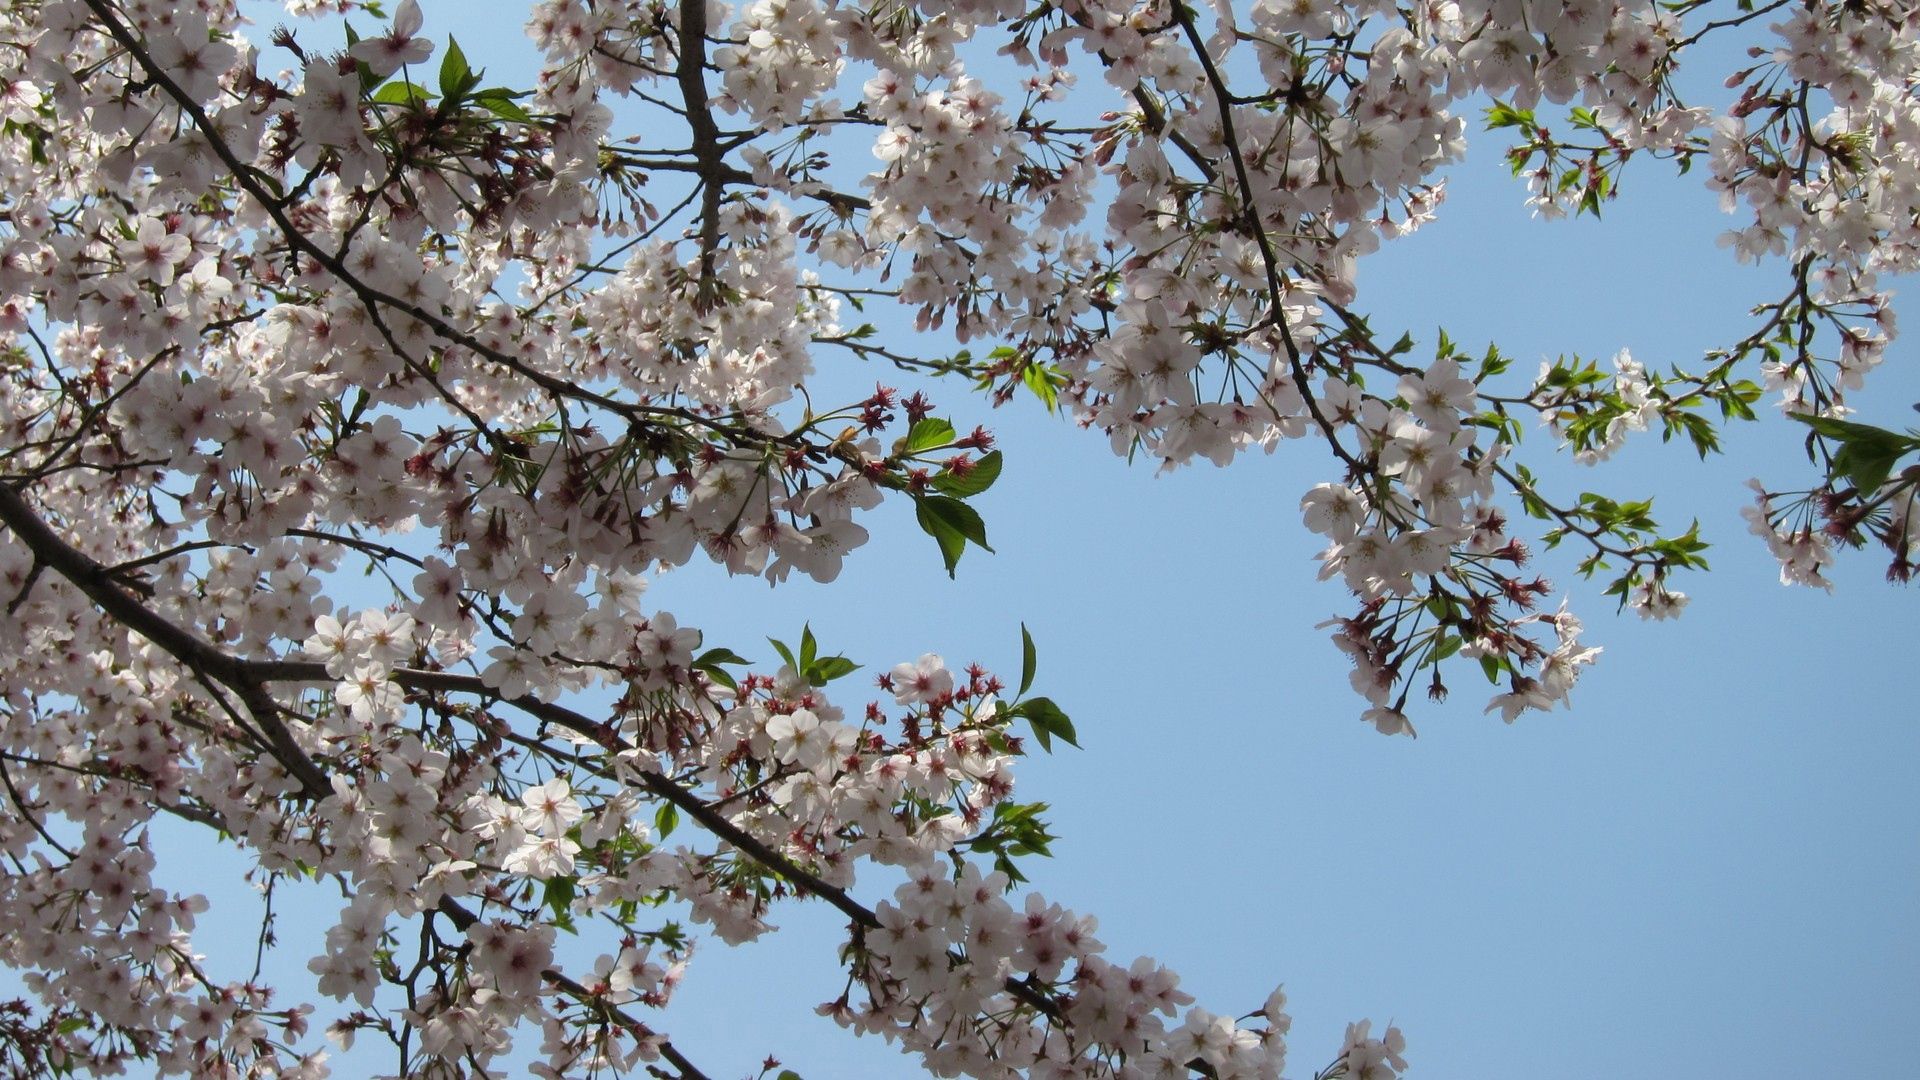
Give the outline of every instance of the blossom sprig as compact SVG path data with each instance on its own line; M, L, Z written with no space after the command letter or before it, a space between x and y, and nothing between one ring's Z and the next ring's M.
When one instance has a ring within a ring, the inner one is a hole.
M1859 548L1874 540L1889 553L1888 580L1898 582L1911 581L1920 544L1913 515L1920 492L1920 471L1905 461L1920 450L1920 433L1903 433L1852 421L1801 415L1796 418L1811 429L1807 441L1808 457L1822 466L1827 478L1819 488L1796 492L1770 492L1754 480L1756 502L1743 510L1753 532L1762 538L1782 565L1782 583L1833 587L1822 571L1833 561L1833 544Z

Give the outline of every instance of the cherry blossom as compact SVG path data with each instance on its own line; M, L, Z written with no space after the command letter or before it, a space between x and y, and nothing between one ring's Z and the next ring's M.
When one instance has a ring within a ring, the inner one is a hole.
M375 76L386 77L404 65L424 63L432 54L434 46L432 42L419 37L423 24L423 15L416 0L402 0L395 9L387 34L358 42L349 48L348 54L356 60L366 63Z

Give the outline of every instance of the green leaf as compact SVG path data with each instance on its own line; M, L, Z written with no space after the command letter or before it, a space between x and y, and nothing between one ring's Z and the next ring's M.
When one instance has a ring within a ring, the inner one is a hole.
M552 912L556 923L570 923L571 906L576 894L577 878L572 876L556 876L545 881L542 905Z
M776 1076L775 1080L802 1080L802 1076L790 1069L784 1069Z
M1072 722L1062 710L1048 698L1038 697L1021 702L1011 710L1011 714L1027 719L1041 748L1051 753L1051 739L1057 737L1078 748L1077 736Z
M489 88L474 94L474 102L501 119L524 124L532 124L532 115L515 102L517 98L525 96L524 93L510 91L503 88Z
M993 550L986 538L984 524L978 513L962 501L942 495L927 495L918 499L916 515L921 527L939 543L950 577L954 576L954 570L968 540L988 551Z
M1902 445L1889 452L1882 449L1867 448L1858 444L1847 444L1833 459L1834 472L1849 479L1862 497L1870 497L1886 483L1894 466L1908 448Z
M818 659L807 667L805 674L810 685L823 686L832 681L859 669L860 665L843 656L833 656Z
M1499 658L1490 654L1483 654L1479 659L1483 670L1490 683L1498 684L1503 664Z
M1676 431L1685 433L1702 459L1712 452L1718 452L1720 447L1718 434L1710 421L1692 413L1671 410L1662 414L1663 427L1662 442L1670 440Z
M738 690L737 680L720 665L727 664L746 664L751 662L725 648L714 648L703 653L693 661L692 667L705 673L715 682L731 690Z
M1859 441L1874 442L1888 439L1905 441L1902 437L1890 431L1869 425L1827 417L1798 413L1788 413L1789 418L1804 424L1819 434L1845 442Z
M996 450L974 460L969 468L963 473L944 471L933 478L932 486L943 494L963 498L982 493L992 486L1000 474L1002 466L1002 453Z
M1488 130L1519 126L1533 126L1534 122L1533 114L1529 111L1516 109L1506 104L1497 102L1487 110L1486 126Z
M906 441L905 452L910 454L948 445L954 440L956 434L953 425L946 420L929 417L914 423L909 432Z
M803 666L795 660L794 655L786 644L776 639L768 638L769 642L788 667L796 673L800 672Z
M657 838L663 840L672 833L677 826L679 819L678 809L671 803L662 803L656 811L654 818Z
M817 655L817 641L810 628L810 624L805 624L803 630L798 658L800 670L811 668Z
M1847 480L1863 495L1870 495L1885 484L1894 466L1903 455L1920 448L1920 440L1873 426L1824 417L1790 414L1820 435L1840 442L1841 446L1831 457L1833 476Z
M1037 653L1032 639L1023 622L1021 626L1022 640L1022 667L1018 692L1018 696L1024 697L1031 685L1037 668Z
M984 523L979 514L969 505L957 499L936 495L922 497L921 503L937 517L953 526L964 538L989 551L993 550L987 541Z
M457 100L476 84L477 80L455 38L449 36L447 49L439 70L438 81L442 96L449 101Z
M1489 343L1488 349L1480 364L1481 376L1483 378L1501 374L1508 370L1512 362L1511 358L1501 354L1496 343Z
M1039 364L1029 364L1022 370L1022 381L1027 388L1040 399L1050 413L1057 411L1057 390L1049 368Z
M925 498L916 504L916 518L922 529L935 539L941 551L944 563L950 578L955 576L955 568L964 550L966 542L965 536L954 526L932 512Z
M388 82L378 88L371 96L370 100L376 103L404 106L423 106L432 99L431 93L424 88L410 82L402 77Z

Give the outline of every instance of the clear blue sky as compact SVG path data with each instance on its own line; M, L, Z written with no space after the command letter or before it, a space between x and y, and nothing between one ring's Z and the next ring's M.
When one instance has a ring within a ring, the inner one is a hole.
M1876 555L1841 559L1836 596L1780 587L1773 562L1737 516L1754 474L1788 487L1812 475L1777 415L1730 434L1727 454L1707 462L1644 435L1601 470L1549 469L1558 490L1656 495L1666 520L1702 519L1716 569L1680 585L1694 600L1678 623L1621 618L1560 559L1545 562L1607 652L1575 691L1573 711L1527 715L1511 728L1480 714L1486 693L1461 681L1447 706L1420 708L1420 740L1384 739L1359 721L1344 661L1315 624L1347 609L1342 589L1314 581L1316 540L1299 526L1298 496L1334 470L1313 444L1160 478L1111 456L1104 438L1045 416L1030 400L992 414L958 385L936 391L956 423L992 425L1008 458L1004 478L978 502L999 555L970 551L952 582L903 507L872 514L874 540L830 587L678 572L655 584L651 601L758 661L808 620L825 645L879 670L927 650L1016 672L1023 619L1041 648L1039 688L1073 713L1085 748L1020 766L1020 797L1053 803L1057 857L1030 870L1048 898L1098 915L1110 958L1160 957L1216 1012L1251 1012L1277 980L1292 994L1294 1074L1325 1065L1351 1018L1400 1024L1415 1077L1554 1080L1669 1074L1767 1079L1883 1072L1920 1005L1920 796L1912 775L1920 750L1907 670L1920 627L1911 590L1883 585ZM1695 177L1676 181L1649 161L1600 224L1530 221L1493 136L1477 133L1437 223L1363 263L1360 305L1390 337L1407 327L1430 349L1435 325L1472 347L1494 339L1525 370L1562 351L1604 358L1625 346L1651 366L1689 360L1748 331L1747 308L1784 288L1785 267L1739 268L1712 241L1727 224ZM856 1041L810 1010L839 991L837 918L795 907L774 915L785 930L748 949L704 943L662 1027L713 1076L745 1075L772 1052L808 1078L915 1076L913 1064L878 1042ZM427 4L427 36L457 32L470 56L510 80L531 58L516 12L484 26L453 3ZM1897 343L1862 418L1904 426L1920 384ZM831 376L850 385L901 377L874 367ZM1547 449L1548 433L1529 431L1528 451Z

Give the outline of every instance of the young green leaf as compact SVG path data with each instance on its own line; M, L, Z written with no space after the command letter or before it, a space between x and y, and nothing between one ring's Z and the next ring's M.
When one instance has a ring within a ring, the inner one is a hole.
M727 664L745 664L751 662L725 648L714 648L703 653L693 661L692 667L707 674L714 682L731 690L738 690L737 680L720 665Z
M810 685L823 686L832 681L859 669L860 665L843 656L832 656L818 659L807 667L805 675Z
M555 924L567 928L571 926L570 909L576 894L577 878L572 876L558 876L546 879L542 904L553 913Z
M479 79L471 70L463 52L454 38L449 36L447 49L438 73L438 82L442 96L449 101L457 100L474 87Z
M957 563L964 551L966 539L957 527L933 512L928 499L922 499L916 505L916 518L922 529L935 539L940 549L946 569L950 577L954 576Z
M752 662L724 647L717 647L704 652L694 660L694 666L703 666L725 664L748 664Z
M1049 413L1057 411L1057 391L1048 367L1038 364L1028 364L1022 372L1022 380L1025 386L1042 401Z
M786 644L776 639L768 638L769 643L773 646L777 653L785 663L787 667L797 673L801 671L803 666L797 662L792 652Z
M1037 653L1031 636L1023 622L1021 626L1022 642L1022 667L1018 692L1018 696L1024 697L1031 685L1037 669Z
M482 90L474 94L474 102L503 120L526 124L532 123L532 117L515 99L526 95L496 87Z
M979 514L965 503L953 498L936 495L922 497L921 503L932 515L948 524L967 540L991 552L992 548L986 539L984 524Z
M1048 698L1039 697L1023 701L1011 710L1011 714L1027 719L1041 748L1051 753L1051 739L1057 737L1078 748L1077 735L1072 722L1062 710Z
M1864 495L1870 495L1885 484L1894 466L1902 456L1920 448L1920 439L1864 424L1824 417L1790 414L1796 420L1808 426L1820 435L1839 442L1841 446L1831 457L1831 467L1835 478L1847 480Z
M399 78L390 81L379 87L371 96L370 100L376 103L405 106L424 105L433 99L431 93L424 88L410 82L403 78Z
M993 550L986 538L984 524L977 512L960 500L940 495L926 495L917 501L916 516L921 527L939 543L949 576L954 576L955 568L967 542L971 542L989 551Z
M1489 682L1497 685L1503 665L1499 658L1489 654L1483 654L1479 658L1483 670Z
M979 494L990 488L1000 475L1002 464L1002 453L996 450L974 460L964 472L943 471L935 476L931 482L937 491L950 496L964 498Z
M956 433L952 424L944 419L928 417L913 424L906 439L905 452L910 454L948 445L954 440Z

